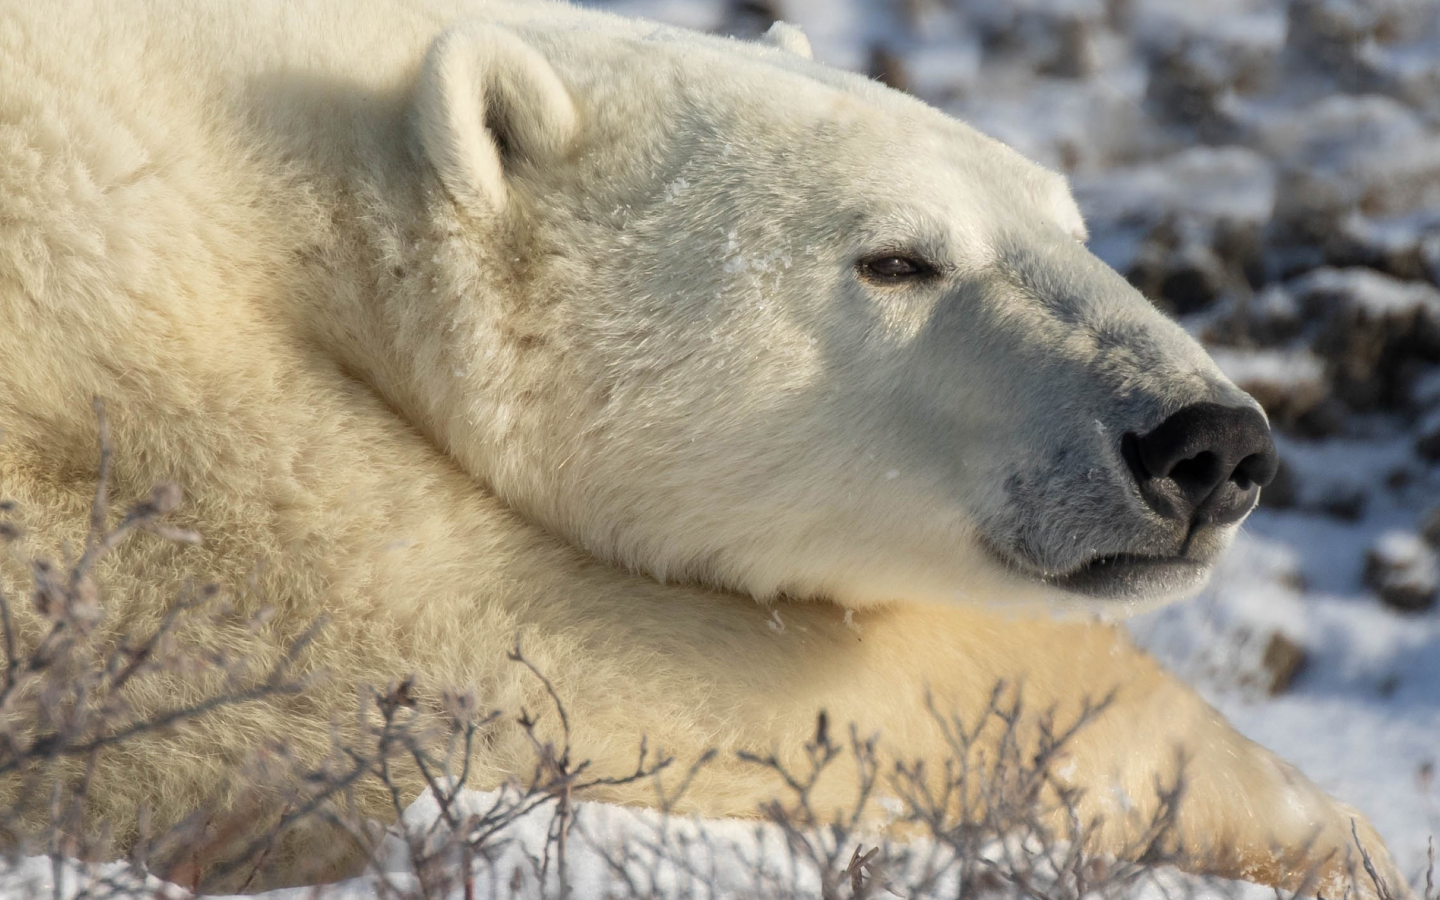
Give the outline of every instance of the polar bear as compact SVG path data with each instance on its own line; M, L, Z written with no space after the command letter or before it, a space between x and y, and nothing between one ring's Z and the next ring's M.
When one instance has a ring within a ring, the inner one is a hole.
M14 501L31 550L53 552L82 534L94 482L95 394L112 410L116 497L174 479L191 493L181 519L206 537L195 550L137 539L109 558L101 575L110 623L147 624L193 579L242 585L236 608L275 607L268 630L222 629L192 638L231 651L273 650L322 615L329 620L306 658L317 679L303 697L251 704L98 755L91 814L130 841L140 812L172 822L223 788L243 750L276 733L314 759L353 710L355 688L416 674L423 706L446 685L473 691L484 708L538 708L538 685L504 658L517 637L569 706L575 753L600 773L629 771L641 737L684 758L718 749L685 798L702 814L750 816L778 784L735 750L799 759L819 711L880 735L887 753L916 759L951 754L926 700L973 722L998 680L1023 685L1030 708L1066 717L1113 691L1114 703L1075 739L1056 777L1069 781L1102 849L1124 847L1186 758L1178 831L1190 866L1293 888L1313 866L1337 889L1358 838L1399 890L1384 847L1366 821L1246 738L1095 614L1172 600L1197 588L1275 469L1265 418L1191 339L1084 249L1085 227L1063 179L913 98L811 61L802 35L786 27L751 45L561 5L456 0L199 4L181 0L4 2L0 25L0 495ZM530 745L508 718L476 744L472 782L492 785L532 764ZM854 779L836 776L816 788L824 810L853 803ZM175 682L142 695L156 710L191 698L199 686ZM619 802L653 802L649 784L597 792ZM28 576L7 559L0 588L22 595ZM357 802L381 816L389 798L367 782Z

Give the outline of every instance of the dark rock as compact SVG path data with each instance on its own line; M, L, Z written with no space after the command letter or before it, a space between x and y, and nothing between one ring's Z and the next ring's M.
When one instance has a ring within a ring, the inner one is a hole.
M1425 56L1404 53L1396 60L1376 51L1376 46L1424 39L1421 34L1433 20L1433 5L1426 3L1392 3L1369 0L1295 0L1288 5L1287 37L1283 60L1288 73L1301 77L1318 76L1336 87L1353 92L1380 92L1397 96L1419 107L1434 101L1437 71L1434 65L1415 64Z
M1406 223L1404 219L1373 221L1358 215L1350 215L1340 222L1337 231L1327 238L1324 248L1327 264L1337 267L1361 266L1371 268L1402 280L1424 280L1429 278L1429 269L1422 244L1426 236L1412 223Z
M1420 520L1420 533L1422 537L1431 548L1440 548L1440 506L1430 507Z
M1158 305L1162 305L1159 296L1159 289L1166 272L1164 259L1161 252L1152 246L1146 246L1138 254L1124 274L1127 280L1138 291Z
M892 51L885 44L876 42L870 46L868 64L869 76L894 89L908 92L910 88L910 80L902 57Z
M1258 401L1274 424L1287 428L1325 400L1330 394L1323 361L1306 350L1236 350L1213 347L1210 354L1225 375Z
M1325 265L1323 251L1318 247L1305 243L1300 244L1278 241L1269 245L1265 258L1266 276L1267 281L1283 281L1304 275ZM1277 226L1276 222L1272 222L1272 233Z
M1304 669L1308 662L1308 655L1304 647L1280 632L1274 632L1270 637L1262 656L1261 665L1268 677L1268 682L1265 686L1267 693L1272 696L1283 693L1291 687L1295 679Z
M765 33L774 23L785 18L783 6L780 0L728 0L725 18L725 31L735 36L752 39Z
M1401 682L1399 676L1392 673L1382 678L1376 686L1377 693L1383 698L1389 698L1393 696L1400 686Z
M1321 439L1344 434L1351 411L1342 403L1332 396L1327 398L1286 425L1286 429L1297 436L1312 439Z
M1192 247L1172 258L1158 286L1159 294L1178 315L1186 315L1204 310L1210 306L1225 288L1228 280L1223 263L1212 253L1206 249Z
M1209 143L1223 143L1235 138L1237 129L1232 117L1224 108L1223 102L1234 84L1234 75L1219 49L1210 43L1190 40L1159 56L1151 65L1146 89L1145 102L1147 110L1160 121L1193 128L1198 136Z
M1099 68L1099 57L1095 44L1096 32L1103 27L1104 10L1099 7L1061 9L1031 4L989 4L979 8L971 24L979 30L985 53L993 57L1005 57L1043 75L1060 78L1086 78Z
M1064 78L1085 78L1095 73L1099 67L1099 59L1095 41L1093 24L1087 20L1067 15L1054 24L1054 48L1047 58L1042 61L1038 69L1042 74Z
M1364 577L1365 583L1375 591L1386 605L1398 610L1410 612L1428 609L1434 605L1437 589L1440 585L1440 564L1435 551L1416 533L1396 530L1384 533L1368 551Z
M1280 349L1280 345L1292 345L1293 340L1301 335L1304 323L1301 318L1299 306L1283 287L1277 285L1266 288L1258 293L1251 293L1240 287L1229 294L1230 305L1227 311L1210 319L1202 330L1200 336L1207 345L1226 347L1251 347Z
M1424 235L1419 243L1419 251L1421 260L1428 278L1433 284L1440 285L1440 233Z
M1130 30L1134 16L1135 0L1105 0L1105 24L1113 31L1120 33L1126 33Z
M1417 424L1415 448L1418 455L1430 462L1440 462L1440 410L1425 417Z
M1386 473L1384 483L1387 489L1396 492L1403 490L1415 482L1417 474L1409 465L1400 465L1393 468Z
M1358 485L1341 484L1331 486L1318 497L1315 506L1319 511L1338 519L1351 522L1356 521L1363 515L1369 499L1366 490Z
M1325 258L1328 265L1338 267L1364 266L1403 280L1416 280L1428 278L1428 272L1418 241L1414 244L1398 247L1387 247L1366 243L1351 235L1341 233L1331 238L1324 247Z
M1145 234L1125 273L1129 282L1169 314L1188 315L1209 309L1220 297L1228 295L1247 297L1251 292L1247 267L1256 270L1257 279L1263 280L1257 227L1223 221L1208 221L1198 216L1164 215ZM1228 258L1211 246L1222 243Z
M1241 278L1253 289L1260 289L1265 282L1264 248L1262 231L1258 223L1222 219L1215 224L1212 250L1229 272Z
M1370 5L1356 0L1293 0L1287 8L1287 30L1284 63L1288 69L1322 75L1351 90L1367 89L1375 83L1375 73L1363 51L1380 21Z
M1300 307L1289 292L1278 286L1273 286L1247 298L1243 305L1252 340L1261 345L1271 345L1290 341L1300 335L1303 325Z
M1298 486L1293 469L1282 455L1277 470L1272 482L1260 491L1259 506L1275 509L1290 509L1296 505L1298 497Z
M1317 270L1288 284L1307 317L1321 323L1313 348L1327 360L1335 396L1355 410L1402 409L1408 407L1412 384L1427 366L1440 361L1440 291L1425 283L1401 281L1365 268Z
M1422 417L1433 410L1440 409L1440 367L1430 367L1419 372L1410 385L1409 407L1412 412Z
M1270 230L1270 241L1276 248L1288 251L1293 255L1308 255L1312 262L1305 268L1313 268L1323 264L1324 256L1322 248L1328 239L1339 230L1340 223L1353 210L1355 203L1352 185L1324 170L1291 164L1282 168L1276 181L1274 210ZM1276 275L1283 278L1294 274L1297 267L1293 262Z

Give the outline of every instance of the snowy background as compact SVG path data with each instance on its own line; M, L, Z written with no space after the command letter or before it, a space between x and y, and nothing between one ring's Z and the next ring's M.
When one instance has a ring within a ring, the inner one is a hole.
M864 72L921 97L1068 175L1092 230L1091 248L1205 341L1230 376L1261 399L1277 426L1284 469L1204 596L1133 622L1137 637L1220 708L1243 732L1297 764L1320 785L1369 814L1408 874L1424 867L1427 837L1440 831L1440 609L1435 604L1440 517L1440 104L1440 0L617 0L592 5L704 30L753 38L778 17L802 26L821 61Z
M1408 875L1422 871L1428 835L1440 832L1440 612L1435 599L1440 517L1440 0L617 0L596 3L616 11L748 39L780 17L805 29L819 59L869 74L924 98L1070 176L1093 233L1090 247L1205 341L1228 374L1262 400L1278 429L1283 471L1203 596L1132 622L1137 637L1220 708L1242 731L1299 765L1316 783L1368 813ZM610 839L655 825L646 815L590 806L578 824ZM576 850L577 897L602 893L606 862ZM519 826L510 853L542 845L547 818ZM754 840L754 826L722 822L713 833L723 842ZM21 872L48 894L50 863L33 859ZM434 818L424 799L411 811L417 823ZM355 882L340 893L373 897L374 889ZM479 896L508 894L508 885L480 886Z

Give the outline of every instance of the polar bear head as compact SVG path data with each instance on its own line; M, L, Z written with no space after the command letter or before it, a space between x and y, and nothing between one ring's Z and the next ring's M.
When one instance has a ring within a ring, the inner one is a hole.
M434 41L416 79L410 118L433 236L403 308L413 356L402 402L465 468L526 517L601 558L661 579L699 582L756 596L825 597L853 608L896 601L1064 602L1124 608L1133 601L1170 599L1197 588L1276 467L1267 425L1255 402L1224 378L1200 346L1085 249L1083 221L1063 179L913 98L810 61L803 35L785 28L752 45L569 9L520 15L504 24L456 24Z

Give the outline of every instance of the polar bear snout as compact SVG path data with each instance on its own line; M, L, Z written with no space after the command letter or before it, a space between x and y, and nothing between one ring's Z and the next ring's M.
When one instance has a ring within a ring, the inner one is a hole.
M1122 437L1121 453L1147 505L1162 518L1194 527L1207 526L1221 527L1239 522L1254 508L1260 489L1274 478L1279 461L1266 419L1251 406L1238 407L1206 402L1186 406L1143 435L1128 433Z

